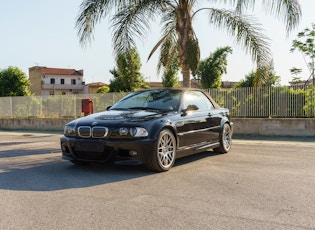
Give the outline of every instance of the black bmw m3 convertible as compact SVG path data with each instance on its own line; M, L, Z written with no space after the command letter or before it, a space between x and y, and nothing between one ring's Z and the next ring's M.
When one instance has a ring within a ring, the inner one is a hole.
M75 164L86 163L100 163L120 161L136 161L146 165L149 169L160 172L169 170L174 164L176 158L211 149L220 153L226 153L230 150L232 142L233 126L228 109L222 108L205 92L195 89L182 89L162 88L137 91L126 96L103 112L97 113L69 122L64 129L64 135L61 139L62 158Z

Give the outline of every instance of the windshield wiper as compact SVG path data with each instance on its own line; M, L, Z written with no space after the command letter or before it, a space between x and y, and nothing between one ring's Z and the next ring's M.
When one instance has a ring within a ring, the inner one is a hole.
M129 109L127 108L110 108L110 110L123 110L124 111Z
M154 111L161 111L162 109L155 108L151 107L131 107L128 109L135 110L139 110Z

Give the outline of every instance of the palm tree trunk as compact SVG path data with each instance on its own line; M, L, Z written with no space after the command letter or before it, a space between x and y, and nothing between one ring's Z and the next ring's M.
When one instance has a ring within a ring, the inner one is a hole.
M177 26L176 28L178 36L178 51L181 69L182 69L183 83L182 87L191 87L190 76L190 68L188 62L187 55L187 46L188 42L192 37L193 36L192 21L189 9L189 4L186 0L182 0L178 9L177 10Z
M186 88L190 88L191 87L190 74L190 70L188 65L182 65L182 70L183 82L182 86Z

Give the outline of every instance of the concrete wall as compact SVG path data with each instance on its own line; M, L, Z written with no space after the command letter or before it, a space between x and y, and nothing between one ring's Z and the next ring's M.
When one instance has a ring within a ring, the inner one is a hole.
M274 118L270 119L266 118L234 118L233 121L235 125L235 129L234 133L239 134L257 135L270 136L315 136L315 119L293 118L274 119Z
M19 118L0 118L0 130L26 130L53 131L60 131L62 132L65 125L67 123L72 120L74 119L72 118L23 118L25 119Z
M300 118L294 119L279 119L257 118L234 118L233 121L235 125L234 132L236 134L254 135L277 136L301 136L299 137L308 136L315 136L315 119L304 119ZM65 124L74 118L30 118L20 119L16 118L8 119L0 119L0 130L21 130L58 131L62 132Z

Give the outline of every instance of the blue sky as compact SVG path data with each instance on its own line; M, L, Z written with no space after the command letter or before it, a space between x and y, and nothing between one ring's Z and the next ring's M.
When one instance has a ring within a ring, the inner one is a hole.
M28 75L28 68L36 65L50 67L63 68L84 69L84 76L87 83L102 81L108 84L111 77L110 71L115 65L115 58L113 54L110 25L107 18L97 25L92 43L85 48L80 46L75 27L75 20L78 13L81 0L56 0L52 1L32 0L14 0L2 2L0 18L1 39L0 46L0 70L15 65ZM315 22L314 10L315 6L315 0L300 0L302 7L302 19L298 27L287 38L283 23L273 17L261 13L260 5L257 6L255 15L265 31L270 40L270 47L273 55L276 73L281 76L281 84L287 84L292 78L289 69L293 67L303 68L302 79L306 80L310 75L301 53L297 52L291 53L292 40L296 38L296 34ZM201 49L201 59L205 58L218 47L229 46L233 47L233 54L228 56L228 73L223 76L223 80L238 81L244 78L255 67L249 55L234 43L234 38L228 36L224 30L219 30L208 24L206 15L199 14L194 21L194 25ZM157 21L143 41L138 41L138 50L140 54L142 65L141 71L147 80L156 81L161 81L161 77L157 75L156 68L158 52L147 63L147 58L151 50L160 37L160 28Z

